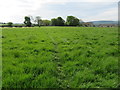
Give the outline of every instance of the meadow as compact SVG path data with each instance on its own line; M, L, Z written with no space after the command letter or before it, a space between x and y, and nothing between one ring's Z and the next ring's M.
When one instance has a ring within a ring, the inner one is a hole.
M102 27L39 27L33 27L29 28L3 28L2 31L2 68L2 87L7 88L114 88L118 87L118 58L119 54L118 49L118 30L116 27L112 28Z

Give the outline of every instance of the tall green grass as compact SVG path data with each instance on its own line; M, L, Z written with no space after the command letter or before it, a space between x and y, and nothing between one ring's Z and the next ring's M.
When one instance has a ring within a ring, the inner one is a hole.
M118 58L119 54L118 49L118 35L117 28L111 28L89 27L43 27L37 28L39 27L35 27L33 28L5 28L1 31L3 31L2 38L2 54L3 60L2 58L3 64L3 78L2 82L3 87L8 88L116 88L118 85Z

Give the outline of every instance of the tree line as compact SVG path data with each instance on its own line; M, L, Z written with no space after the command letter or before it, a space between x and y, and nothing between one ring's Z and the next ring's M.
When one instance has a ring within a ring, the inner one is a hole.
M33 16L32 18L28 16L24 16L26 17L23 19L25 19L24 23L27 27L36 26L40 26L38 27L43 26L81 26L82 20L81 20L74 16L67 16L66 21L61 17L53 18L50 20L42 20L40 16L38 16L33 19ZM31 21L34 21L34 24L31 23Z
M34 19L32 16L25 16L24 19L24 24L14 24L11 22L6 23L2 24L2 27L26 27L39 26L39 27L42 26L81 26L83 22L82 20L77 18L78 17L72 16L67 16L66 21L61 17L53 18L50 20L42 20L40 16L36 16Z

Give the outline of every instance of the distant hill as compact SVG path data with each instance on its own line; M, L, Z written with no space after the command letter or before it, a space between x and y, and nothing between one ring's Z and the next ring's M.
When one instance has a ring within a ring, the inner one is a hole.
M118 22L116 21L91 21L94 25L105 24L118 24Z

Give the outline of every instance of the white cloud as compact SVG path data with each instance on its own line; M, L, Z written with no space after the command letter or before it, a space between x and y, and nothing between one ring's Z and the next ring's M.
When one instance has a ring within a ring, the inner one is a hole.
M100 20L118 20L118 9L116 8L112 8L110 9L109 9L96 15L90 16L89 16L86 18L83 19L86 21L88 21L93 20L91 21Z
M23 22L23 17L27 15L31 15L42 14L42 15L50 18L51 17L52 19L52 15L55 13L57 13L57 11L50 11L46 10L46 11L40 9L43 7L45 7L45 5L49 5L50 3L53 4L53 3L56 4L64 4L68 2L117 2L120 0L0 0L0 12L1 10L0 18L0 22L6 22L10 21L15 22ZM96 17L96 18L101 16L103 15L99 15L94 17ZM38 9L41 10L39 13L37 11ZM103 12L106 14L110 13L110 12L105 12L107 13ZM115 13L116 12L112 12L111 13ZM113 18L112 15L111 18ZM49 11L49 15L48 13ZM46 14L48 15L45 15Z

